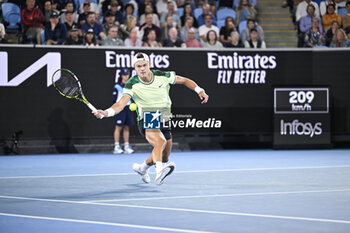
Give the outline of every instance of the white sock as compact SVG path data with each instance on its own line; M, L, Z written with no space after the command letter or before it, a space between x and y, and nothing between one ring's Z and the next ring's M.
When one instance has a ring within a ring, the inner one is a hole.
M124 144L124 148L128 147L129 146L129 142L125 142Z
M115 147L119 147L120 146L119 142L115 142L114 145Z
M145 170L149 169L150 166L145 163L147 162L143 162L141 165L141 171L147 171Z
M156 166L155 164L156 168L156 172L159 173L162 169L163 167L162 162L156 162Z

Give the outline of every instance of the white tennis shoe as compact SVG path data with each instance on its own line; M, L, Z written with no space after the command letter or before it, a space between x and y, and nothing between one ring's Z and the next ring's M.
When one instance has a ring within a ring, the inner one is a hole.
M119 146L115 146L114 149L113 153L116 154L120 154L124 152L123 149Z
M124 153L126 154L130 154L134 153L134 151L130 145L128 146L124 146Z
M133 166L133 170L140 175L143 182L145 183L149 183L150 181L150 177L148 173L148 168L146 171L142 171L141 169L141 165L136 163L134 163Z
M167 164L166 164L161 171L156 173L155 183L158 185L164 184L163 183L165 178L173 172L175 168L175 163L171 162Z

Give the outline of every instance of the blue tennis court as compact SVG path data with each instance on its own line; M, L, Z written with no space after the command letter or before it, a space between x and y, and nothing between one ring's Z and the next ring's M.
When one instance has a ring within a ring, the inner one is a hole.
M131 167L133 162L141 162L149 155L145 153L136 153L131 155L91 154L0 156L0 232L52 233L73 232L77 233L116 232L235 232L244 233L319 232L346 233L350 232L350 150L226 150L218 151L173 152L170 159L177 164L175 172L167 178L162 186L155 185L153 181L155 175L153 169L151 174L152 182L145 185Z

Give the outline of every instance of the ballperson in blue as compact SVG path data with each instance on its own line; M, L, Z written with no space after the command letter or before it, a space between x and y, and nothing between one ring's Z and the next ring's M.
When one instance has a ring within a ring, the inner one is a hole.
M114 132L114 149L113 154L119 154L123 153L128 154L135 152L132 148L129 143L129 138L130 132L129 127L134 125L134 119L133 112L129 109L130 101L125 107L119 114L115 115L115 124L116 124ZM127 69L121 69L121 76L118 82L114 87L113 96L113 103L118 102L123 95L123 89L126 83L130 77L130 71ZM122 129L123 131L124 148L122 149L119 142Z

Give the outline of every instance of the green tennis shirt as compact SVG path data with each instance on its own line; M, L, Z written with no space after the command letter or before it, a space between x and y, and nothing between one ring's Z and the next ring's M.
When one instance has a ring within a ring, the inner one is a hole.
M136 75L130 78L125 85L124 88L123 94L131 97L137 106L137 120L139 121L143 119L143 113L146 111L159 111L161 114L161 120L166 121L170 119L171 115L171 106L172 102L169 95L170 85L168 84L175 84L176 80L176 75L174 71L169 72L165 72L157 70L152 70L153 77L152 82L146 83L141 80L138 75Z

